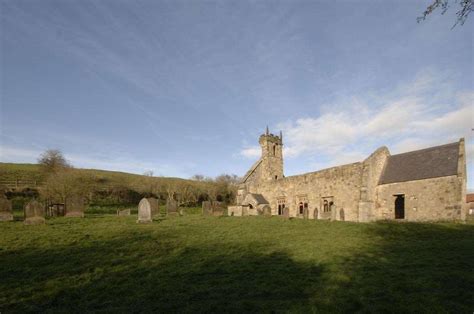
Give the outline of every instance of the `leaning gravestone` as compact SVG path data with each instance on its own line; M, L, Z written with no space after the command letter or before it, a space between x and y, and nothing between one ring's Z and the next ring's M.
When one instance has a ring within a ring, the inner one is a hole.
M4 197L1 197L0 200L0 221L12 221L13 219L12 205L11 201Z
M203 201L202 204L202 214L208 216L212 215L212 206L210 201Z
M172 199L168 199L166 203L166 211L168 215L177 215L179 214L178 209L178 205L176 201Z
M138 218L137 223L151 223L152 221L152 206L148 198L144 198L139 202L138 209Z
M130 216L131 214L131 209L129 208L130 209L117 210L117 216Z
M65 217L78 217L83 218L84 216L85 207L86 207L84 198L78 196L75 196L68 198L65 205L66 211Z
M35 200L33 200L26 205L24 209L24 213L25 217L24 224L28 225L43 224L45 223L45 210L42 204Z

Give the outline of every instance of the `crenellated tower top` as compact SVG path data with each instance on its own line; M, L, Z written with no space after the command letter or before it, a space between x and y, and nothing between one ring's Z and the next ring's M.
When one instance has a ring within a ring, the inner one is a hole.
M264 172L263 173L263 178L268 181L271 180L277 180L283 177L283 163L282 150L283 146L282 137L282 133L280 130L280 136L270 133L267 125L265 133L261 135L259 139L259 143L262 149L262 158Z

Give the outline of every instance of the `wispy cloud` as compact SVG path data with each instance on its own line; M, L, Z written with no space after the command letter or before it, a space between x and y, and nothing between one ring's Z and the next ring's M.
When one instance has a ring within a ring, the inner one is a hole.
M452 89L446 86L445 78L432 70L421 72L413 81L401 84L392 92L387 95L373 93L361 94L331 106L326 106L324 113L317 117L304 117L291 121L279 123L278 127L283 130L285 139L284 157L292 159L310 156L315 160L311 165L319 168L363 160L378 146L387 145L393 154L457 140L461 137L469 138L473 125L473 105L474 91L446 93ZM242 156L253 159L261 153L256 147L245 147L239 152ZM443 86L444 93L440 93L439 86Z

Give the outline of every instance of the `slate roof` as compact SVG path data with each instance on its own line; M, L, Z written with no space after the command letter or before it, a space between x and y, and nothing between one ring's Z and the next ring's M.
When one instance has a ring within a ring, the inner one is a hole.
M457 174L458 167L459 147L459 142L429 148L400 154L390 156L388 159L380 179L379 184L384 184L424 179L455 175Z
M269 204L269 202L264 198L262 194L253 194L252 192L252 195L259 205L260 204Z

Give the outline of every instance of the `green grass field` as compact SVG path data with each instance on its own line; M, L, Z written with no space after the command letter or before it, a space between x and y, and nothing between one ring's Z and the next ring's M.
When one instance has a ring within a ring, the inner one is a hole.
M150 224L136 224L136 216L124 217L102 214L97 210L83 219L51 218L42 226L24 226L20 221L0 223L0 312L163 312L357 312L437 312L472 313L474 309L474 224L460 224L373 223L367 224L256 217L204 217L197 215L161 218Z

